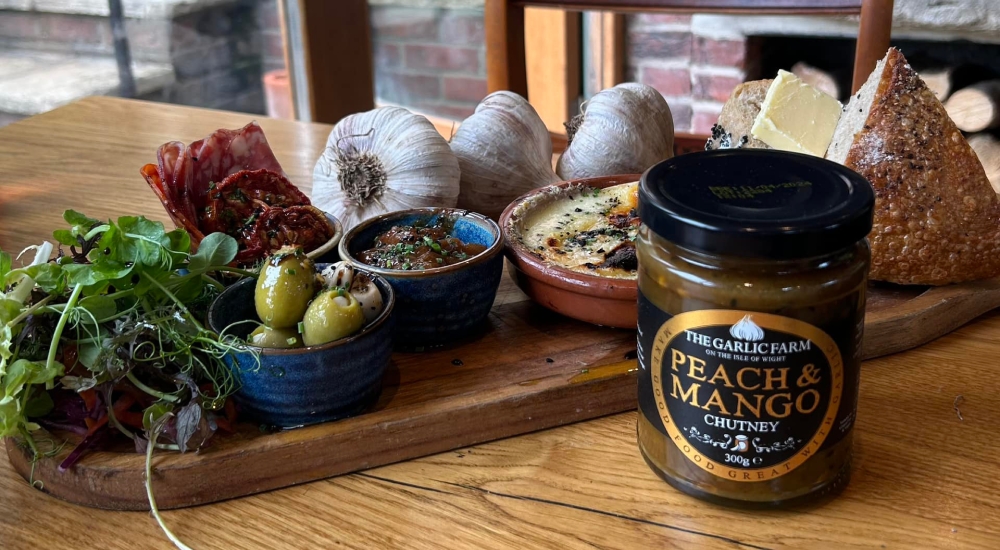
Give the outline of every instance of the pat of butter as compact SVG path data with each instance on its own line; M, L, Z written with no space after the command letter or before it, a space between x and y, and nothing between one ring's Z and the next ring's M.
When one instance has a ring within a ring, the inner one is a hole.
M752 135L776 149L824 157L831 142L842 111L842 105L838 100L805 83L790 72L779 70L778 75L768 89L764 101L751 129Z

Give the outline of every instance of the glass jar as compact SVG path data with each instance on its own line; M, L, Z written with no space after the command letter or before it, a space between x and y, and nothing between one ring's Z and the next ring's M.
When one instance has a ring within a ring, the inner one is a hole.
M639 354L640 358L638 436L640 449L651 468L673 486L691 495L726 504L766 506L791 503L836 490L846 483L850 468L852 434L857 398L867 276L870 256L866 236L871 229L874 194L867 180L838 164L808 156L767 150L730 150L690 154L671 159L649 169L640 183L639 284Z

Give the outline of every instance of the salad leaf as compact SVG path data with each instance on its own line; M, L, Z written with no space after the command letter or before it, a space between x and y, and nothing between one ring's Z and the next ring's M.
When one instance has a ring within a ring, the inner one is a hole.
M12 356L11 346L13 341L14 331L14 327L11 326L11 322L20 314L22 307L20 303L14 300L4 298L0 300L0 382L7 371L7 363Z
M28 401L25 407L24 412L25 416L32 418L44 416L54 409L54 401L51 396L47 391L41 391L32 396Z
M10 255L0 250L0 281L5 281L7 274L12 270L12 259ZM4 291L3 290L2 285L0 285L0 292Z
M12 436L19 433L21 421L20 422L21 413L18 409L18 402L14 400L4 403L0 403L0 436Z
M63 218L67 223L72 224L74 233L80 227L85 234L92 227L102 223L98 220L87 216L74 210L70 209L65 211L64 212Z
M52 294L59 294L66 290L67 286L67 280L58 265L50 263L43 263L28 267L29 276L35 281L37 286L47 293Z
M68 246L74 246L79 244L76 237L71 230L60 229L62 230L55 230L53 233L53 238L58 242L63 245Z
M183 260L188 254L191 248L191 239L189 234L182 229L176 229L165 234L169 243L169 247L172 252L181 257L179 259Z
M88 296L80 300L78 306L86 310L95 318L99 320L108 318L114 316L118 311L118 307L114 299L105 294L98 294L96 295Z
M206 272L211 266L224 266L232 262L238 251L238 244L234 238L224 233L217 232L207 235L200 244L197 252L191 256L188 265L188 271L200 273Z
M98 220L91 218L73 210L66 210L63 216L64 220L72 226L70 229L58 229L53 232L54 239L61 244L67 246L78 246L86 239L84 238L93 227L100 225Z
M44 384L63 374L63 365L55 361L50 369L44 361L32 361L25 359L19 359L10 365L2 381L3 395L0 399L0 404L13 400L18 393L27 385L34 384Z
M167 403L157 402L147 407L143 412L143 426L147 431L152 429L152 426L160 420L165 415L173 411L173 406Z
M189 442L194 434L198 432L202 417L202 410L200 405L195 401L191 401L189 404L180 409L176 417L176 441L179 448L182 452L187 450Z
M0 323L5 324L9 323L12 320L19 315L23 306L18 302L14 300L6 298L0 298Z
M169 253L170 240L167 236L162 223L152 221L140 216L125 216L118 219L117 228L122 234L121 246L118 252L119 260L125 262L130 261L148 266L163 267L167 269L171 267L173 258Z

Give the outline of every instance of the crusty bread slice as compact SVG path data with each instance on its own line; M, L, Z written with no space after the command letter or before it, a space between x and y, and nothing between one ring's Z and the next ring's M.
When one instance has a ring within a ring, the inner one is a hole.
M869 238L872 252L871 279L895 283L938 285L1000 276L1000 202L975 154L938 100L909 65L899 50L891 48L861 90L850 99L826 156L858 172L873 185L876 195L874 226Z
M713 135L715 143L711 148L759 148L770 149L771 147L751 134L751 130L769 88L773 80L767 79L746 82L742 83L735 88L724 105L717 123L718 130L713 132L727 135L728 145L723 144L717 136Z

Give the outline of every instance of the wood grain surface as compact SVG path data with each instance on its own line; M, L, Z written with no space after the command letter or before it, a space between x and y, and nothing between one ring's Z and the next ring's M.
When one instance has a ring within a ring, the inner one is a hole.
M635 446L635 414L629 413L445 453L364 472L206 506L165 512L166 522L195 549L311 549L322 548L385 549L672 548L737 549L996 549L1000 543L1000 438L1000 400L996 380L1000 316L992 315L921 348L866 363L861 382L853 478L843 494L832 500L784 511L748 512L714 506L680 494L659 480L645 465ZM147 513L99 511L68 504L31 489L7 464L0 460L0 545L8 549L167 549L171 547Z
M632 548L995 548L1000 546L1000 444L1000 399L996 379L1000 316L991 315L918 349L864 363L856 436L855 476L843 495L833 500L782 512L743 512L706 504L677 493L650 473L635 449L635 415L630 413L458 450L364 472L221 503L165 513L168 523L193 548ZM31 243L61 223L60 212L71 205L97 217L140 211L166 221L162 209L133 168L151 160L156 146L167 138L194 140L219 127L236 127L246 123L247 116L95 97L0 130L0 246L12 250ZM0 461L0 548L170 548L153 520L146 513L97 511L61 502L29 487L5 461ZM303 189L330 127L264 119L260 120L286 171ZM166 454L155 460L158 468L174 459ZM238 476L241 466L235 460L230 468Z

